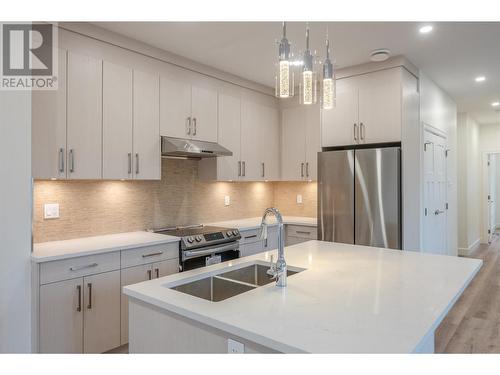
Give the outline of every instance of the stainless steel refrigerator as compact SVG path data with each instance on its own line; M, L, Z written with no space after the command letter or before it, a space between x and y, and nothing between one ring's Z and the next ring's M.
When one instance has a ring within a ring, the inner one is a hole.
M385 148L364 148L319 152L318 157L318 239L328 241L397 249L401 249L402 240L401 235L401 153L400 147L389 147Z

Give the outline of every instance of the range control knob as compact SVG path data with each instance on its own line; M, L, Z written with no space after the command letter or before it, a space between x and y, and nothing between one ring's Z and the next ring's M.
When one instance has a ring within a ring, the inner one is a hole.
M233 232L231 231L227 231L226 234L229 238L230 237L233 235Z
M189 243L193 243L194 242L194 238L191 236L190 235L187 239L187 240Z
M237 230L235 230L232 232L234 236L237 236L239 234Z
M201 242L202 241L202 237L198 235L198 236L195 237L195 238L197 242Z

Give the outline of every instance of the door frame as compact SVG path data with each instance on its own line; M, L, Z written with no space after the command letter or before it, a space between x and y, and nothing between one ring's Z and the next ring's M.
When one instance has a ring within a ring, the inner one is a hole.
M489 242L488 225L489 219L488 194L489 181L487 161L488 161L488 155L492 154L496 154L500 155L500 150L488 150L481 152L481 175L480 198L480 238L480 242L484 244L488 244Z

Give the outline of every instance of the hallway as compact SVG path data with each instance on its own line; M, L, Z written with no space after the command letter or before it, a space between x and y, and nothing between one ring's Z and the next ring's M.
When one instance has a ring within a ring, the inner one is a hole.
M436 331L435 342L435 353L500 353L500 234L496 232L490 245L482 244L469 256L484 260L483 267Z

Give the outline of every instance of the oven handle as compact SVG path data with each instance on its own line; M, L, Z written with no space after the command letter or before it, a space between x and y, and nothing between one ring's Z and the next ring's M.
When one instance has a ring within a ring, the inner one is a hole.
M189 250L183 251L182 256L183 254L183 260L195 258L211 254L214 254L232 250L239 250L239 244L240 243L237 242L222 246L214 246L204 250Z

